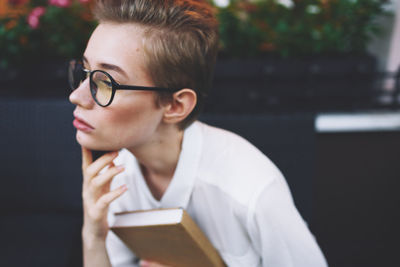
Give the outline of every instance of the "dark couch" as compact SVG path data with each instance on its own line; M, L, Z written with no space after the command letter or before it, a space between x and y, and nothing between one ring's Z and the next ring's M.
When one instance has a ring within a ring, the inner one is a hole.
M72 116L73 106L64 100L51 99L39 100L1 99L0 104L0 163L1 182L0 191L0 208L1 212L0 235L1 266L26 267L61 267L65 266L74 267L81 266L82 257L80 231L82 225L80 151L75 139L75 131L72 126ZM209 123L237 132L255 144L277 164L285 175L292 190L297 206L307 221L311 219L311 200L314 153L314 117L310 114L284 115L225 115L205 114L201 119Z

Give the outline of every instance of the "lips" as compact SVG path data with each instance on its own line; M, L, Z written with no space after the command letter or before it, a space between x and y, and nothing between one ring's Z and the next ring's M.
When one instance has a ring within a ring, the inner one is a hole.
M74 116L75 118L73 122L74 127L79 130L85 132L90 132L94 130L94 127L92 126L88 123L79 117L75 115Z

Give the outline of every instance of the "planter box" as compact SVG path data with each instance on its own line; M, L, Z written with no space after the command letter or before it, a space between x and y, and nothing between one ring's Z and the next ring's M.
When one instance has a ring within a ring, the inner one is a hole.
M69 92L69 87L67 79L67 70L68 64L65 62L43 62L35 65L28 65L20 68L0 69L0 96L23 97L27 98L48 97L67 97Z
M335 109L349 109L371 105L376 94L375 84L377 72L375 59L369 56L355 57L320 58L293 60L262 59L250 60L219 60L216 67L213 87L206 107L207 111L230 112L264 112L274 110L296 110L315 111Z
M213 87L207 100L205 110L209 112L228 113L260 113L274 111L312 111L345 110L368 107L372 105L377 92L375 88L376 76L376 60L371 56L357 57L318 58L292 60L265 59L247 60L232 60L226 59L217 61ZM69 93L69 88L67 80L67 62L44 62L37 65L24 67L19 69L0 70L0 96L7 96L31 98L44 97L67 97Z

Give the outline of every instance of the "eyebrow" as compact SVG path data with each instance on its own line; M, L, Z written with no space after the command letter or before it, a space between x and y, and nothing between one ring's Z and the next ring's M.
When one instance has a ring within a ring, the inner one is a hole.
M128 76L124 70L119 67L119 66L107 63L101 63L99 64L102 69L108 70L112 70L118 72L127 78L128 78ZM88 63L88 61L86 57L84 55L82 59L84 61L82 62Z

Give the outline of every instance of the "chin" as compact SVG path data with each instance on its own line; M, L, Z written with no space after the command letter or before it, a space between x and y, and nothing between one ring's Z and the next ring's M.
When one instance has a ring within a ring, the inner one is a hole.
M117 151L121 149L123 149L122 148L104 141L98 140L96 140L93 138L84 134L79 134L81 133L77 132L76 137L77 142L83 147L84 147L91 150L98 151Z

